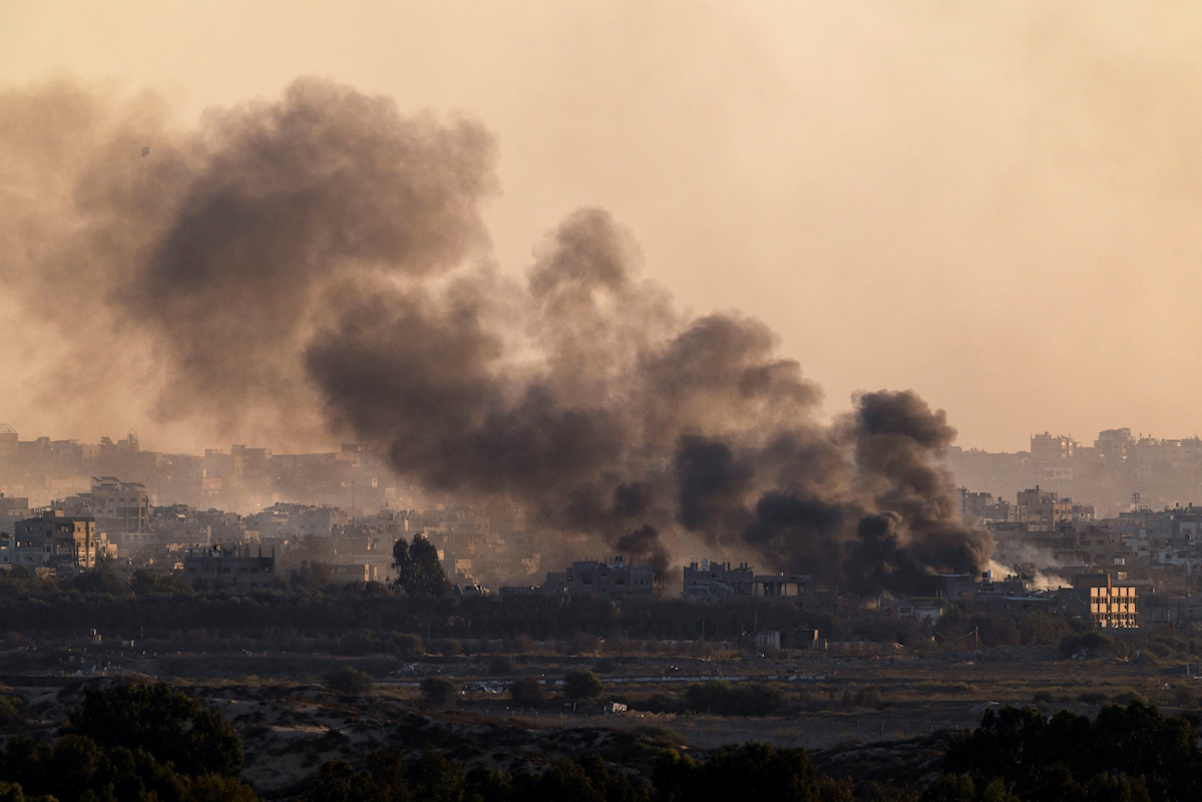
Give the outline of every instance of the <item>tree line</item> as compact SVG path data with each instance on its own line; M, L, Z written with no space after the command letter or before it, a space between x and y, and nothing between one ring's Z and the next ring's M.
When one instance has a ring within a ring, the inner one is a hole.
M803 750L753 743L724 747L698 757L669 742L662 742L650 766L630 766L608 762L596 753L546 762L545 768L512 773L487 767L470 769L430 748L416 755L398 750L373 752L357 762L338 760L323 763L301 796L311 802L534 802L569 799L586 802L706 802L742 798L804 802L849 802L864 790L853 791L853 777L835 778L818 770ZM1169 802L1202 798L1202 760L1198 731L1185 719L1165 716L1155 708L1135 700L1126 706L1107 705L1093 719L1063 710L1049 718L1033 708L987 710L979 727L954 735L943 756L941 773L924 788L873 787L868 798L917 802ZM89 687L52 742L14 734L0 748L0 800L7 802L252 802L258 798L253 788L237 778L243 763L242 741L224 716L164 684ZM588 695L589 677L577 677L573 694Z

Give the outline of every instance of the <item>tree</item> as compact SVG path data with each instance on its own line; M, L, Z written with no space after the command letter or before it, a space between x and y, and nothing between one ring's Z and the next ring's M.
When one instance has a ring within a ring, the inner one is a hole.
M565 694L572 700L574 705L579 702L594 699L602 693L604 687L597 675L590 671L573 671L566 674L564 678L564 684Z
M421 681L420 688L423 702L426 706L440 708L453 707L459 694L458 686L451 680L441 677L429 677Z
M370 675L351 666L344 666L336 672L328 676L326 680L327 686L338 692L351 695L363 694L371 691L374 686L374 681Z
M411 595L417 595L441 597L450 595L451 588L438 557L437 550L423 535L417 533L409 544L402 537L395 542L393 550L394 561L392 566L396 574L393 585Z
M237 774L243 763L242 745L234 729L220 713L204 709L197 701L162 684L145 686L126 685L105 689L87 689L82 706L69 713L69 725L64 732L89 738L104 747L123 747L133 750L143 750L160 762L172 764L177 772L193 776L214 773L229 777Z
M851 784L837 782L827 775L818 773L802 749L777 749L770 744L748 743L740 746L726 746L717 750L703 763L697 763L673 750L665 750L655 769L655 785L658 798L706 802L742 798L770 799L785 802L852 802Z
M509 690L513 702L518 705L531 706L537 705L544 697L542 686L534 676L528 676L515 681L510 685Z

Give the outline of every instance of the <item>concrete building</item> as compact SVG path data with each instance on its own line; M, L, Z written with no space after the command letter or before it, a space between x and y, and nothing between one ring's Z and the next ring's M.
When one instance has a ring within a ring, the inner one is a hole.
M379 582L377 566L367 563L328 563L323 565L329 572L331 582L343 584L349 584L373 582Z
M68 517L60 511L50 510L39 516L16 522L14 535L0 546L0 563L22 566L32 571L47 569L57 575L70 576L94 568L98 559L116 556L116 551L102 534L97 534L95 520L85 517Z
M27 498L10 497L0 492L0 533L13 535L16 522L29 517L29 507Z
M681 598L693 600L711 600L736 596L753 596L755 578L753 569L744 562L733 568L729 562L719 563L703 559L699 565L694 562L683 568L683 587Z
M1042 434L1038 434L1030 436L1030 454L1033 459L1042 463L1052 463L1071 459L1074 455L1077 445L1076 441L1070 436L1058 435L1054 436L1046 431Z
M1117 577L1110 572L1092 574L1082 574L1075 577L1068 604L1069 611L1088 620L1097 627L1105 629L1133 629L1139 627L1137 604L1138 592L1135 583L1126 581L1126 575L1120 572Z
M1090 598L1090 618L1093 624L1101 628L1138 629L1136 588L1129 585L1116 586L1112 583L1110 574L1105 574L1106 586L1094 585L1089 586Z
M568 593L592 593L615 596L628 595L642 595L649 596L654 593L654 573L652 567L629 564L620 556L616 556L610 561L587 560L574 562L568 569L564 578L564 587ZM549 574L548 578L550 582L553 576Z
M1026 489L1017 494L1017 510L1018 522L1026 523L1030 531L1055 531L1063 522L1072 522L1074 513L1072 499L1060 499L1054 492L1042 490L1037 484L1034 489Z
M206 580L228 584L245 589L261 588L270 584L276 576L274 549L268 556L264 556L261 549L253 556L250 547L240 549L215 546L206 549L192 549L186 553L183 561L184 575L191 582Z
M333 534L335 529L340 529L346 526L349 514L339 508L328 506L319 506L284 503L277 503L259 513L245 517L244 521L247 528L259 531L264 538L328 537Z
M810 575L787 575L783 573L764 575L756 575L754 579L753 591L755 596L777 598L796 598L804 595L811 580Z
M756 575L751 567L744 562L733 568L730 563L719 563L703 560L700 565L694 562L684 568L684 580L681 598L696 600L711 600L735 597L797 598L805 594L811 580L809 575L788 575L783 573Z
M7 423L0 423L0 462L6 462L15 457L18 452L19 436L17 431Z
M106 532L144 532L148 530L150 517L150 500L144 484L136 482L124 482L113 476L92 477L91 493L93 508L93 515L101 529Z

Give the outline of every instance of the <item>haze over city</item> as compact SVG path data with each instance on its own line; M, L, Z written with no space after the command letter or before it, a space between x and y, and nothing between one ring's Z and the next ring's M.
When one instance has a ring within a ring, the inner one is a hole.
M487 240L470 258L488 260L504 276L521 276L550 230L579 206L604 208L631 235L643 273L697 315L733 309L763 320L824 395L823 415L845 411L855 390L911 389L948 414L960 446L1019 451L1030 433L1051 429L1084 439L1114 425L1171 438L1197 433L1182 349L1199 336L1197 317L1174 311L1197 290L1196 193L1197 73L1191 51L1201 12L1184 3L1134 11L1118 4L1008 4L1004 7L752 4L552 4L447 10L439 4L374 5L350 11L322 5L211 5L187 9L125 3L119 12L83 4L9 4L0 13L0 69L7 100L55 85L84 92L110 122L138 108L127 152L105 156L112 168L145 172L164 150L152 135L193 130L221 110L277 101L293 80L310 75L393 101L400 113L469 120L491 138L495 163L479 209ZM16 393L6 393L2 417L21 429L87 439L136 426L146 443L162 449L200 448L221 441L210 421L156 416L158 377L142 352L109 375L89 376L85 394L46 391L63 367L84 356L63 343L57 323L20 313L33 298L6 292L1 361ZM64 200L75 163L39 164L68 135L72 121L61 116L22 123L6 115L5 203L45 210ZM4 273L45 272L6 214Z

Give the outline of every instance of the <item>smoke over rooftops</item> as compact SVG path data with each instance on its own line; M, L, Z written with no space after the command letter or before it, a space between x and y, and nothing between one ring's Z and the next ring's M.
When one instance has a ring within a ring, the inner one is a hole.
M291 85L280 100L212 111L196 130L173 131L150 109L110 110L79 88L4 97L0 106L34 122L63 102L88 108L66 141L86 153L69 192L57 196L71 223L61 244L49 244L54 227L25 227L28 254L12 277L28 300L72 280L80 310L112 325L61 332L78 360L106 345L126 344L156 360L145 385L163 418L210 420L220 432L256 425L273 434L312 427L385 445L395 469L433 488L504 496L522 503L542 530L581 532L665 570L671 552L690 543L866 592L910 590L929 572L979 570L987 561L992 543L960 522L950 477L931 465L955 436L944 415L908 391L864 393L851 414L826 427L815 417L823 395L761 322L731 311L693 318L676 309L667 290L642 278L636 239L602 209L581 208L547 233L522 283L491 268L479 206L494 189L495 143L478 123L402 115L393 101L307 78ZM140 136L155 142L154 152L129 163L112 156ZM17 152L29 147L27 127L3 132Z

